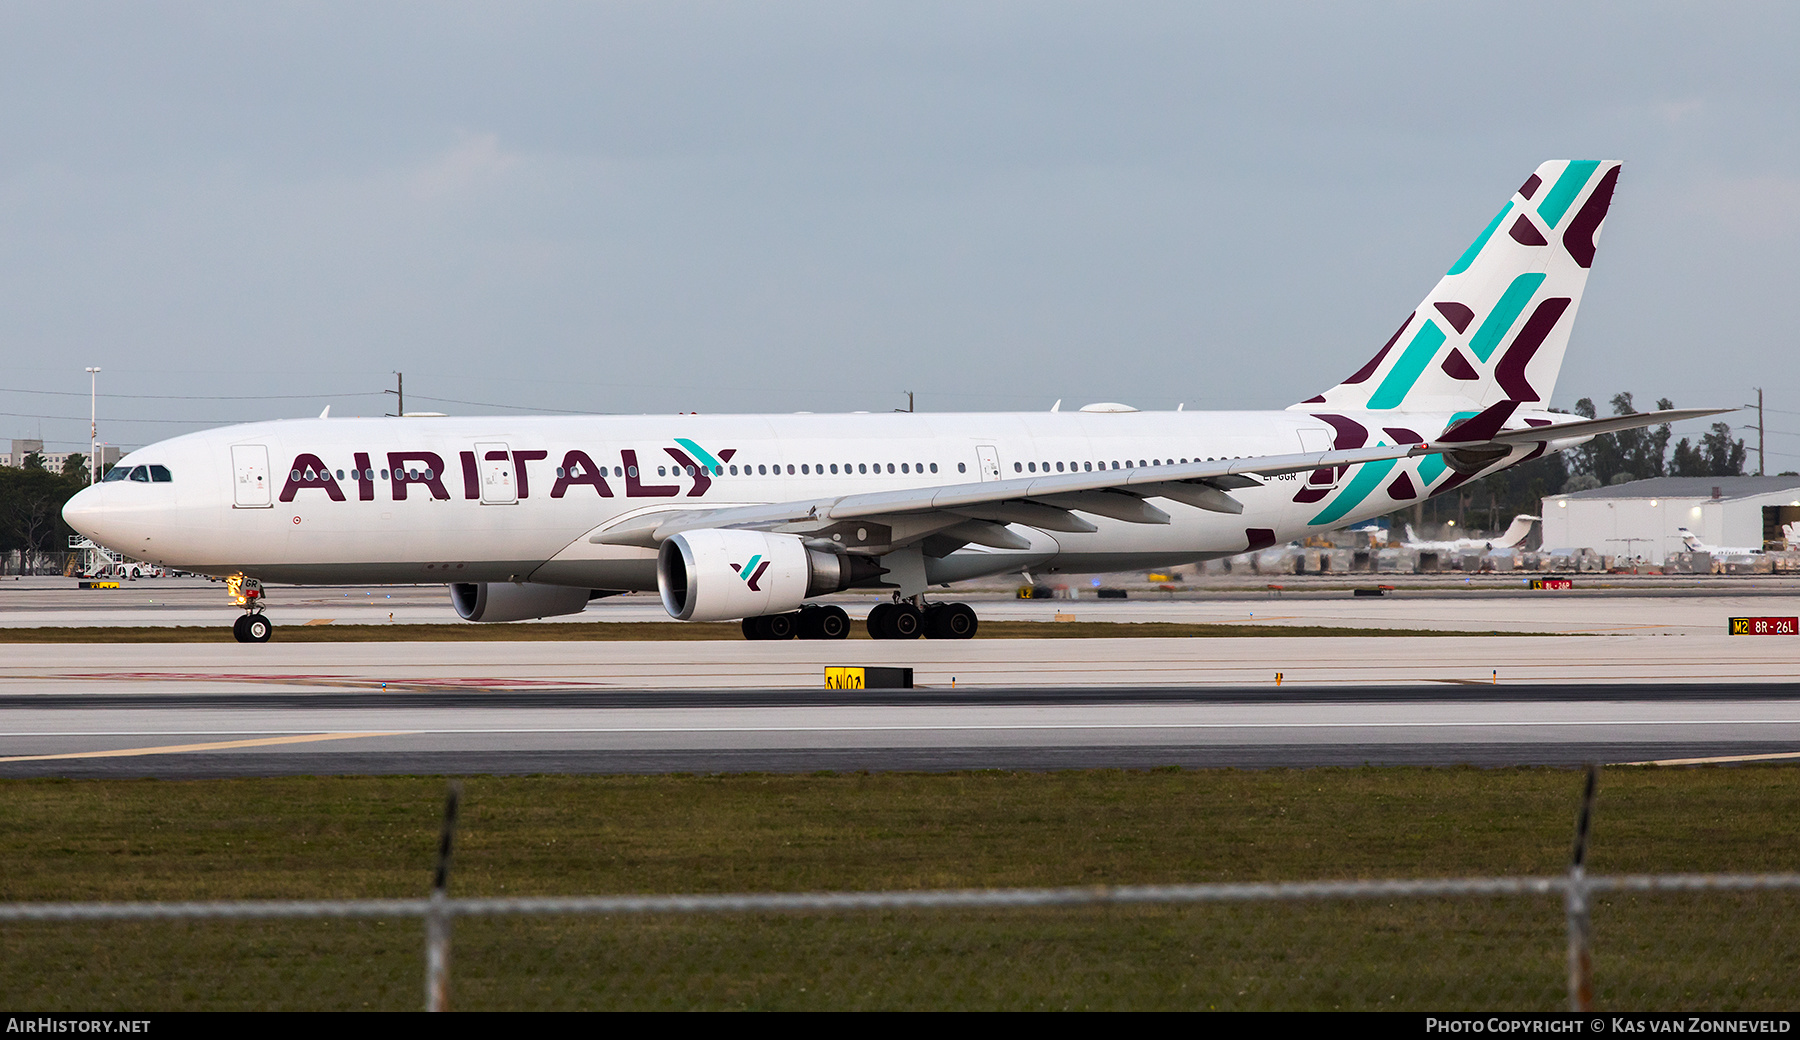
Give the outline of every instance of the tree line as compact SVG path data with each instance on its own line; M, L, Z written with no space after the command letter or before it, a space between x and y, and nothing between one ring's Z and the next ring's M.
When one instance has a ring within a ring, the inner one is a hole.
M87 458L79 454L70 455L59 472L48 469L41 454L33 453L26 456L19 467L0 467L0 552L19 550L51 552L67 550L69 537L73 532L62 519L62 509L67 500L89 484Z

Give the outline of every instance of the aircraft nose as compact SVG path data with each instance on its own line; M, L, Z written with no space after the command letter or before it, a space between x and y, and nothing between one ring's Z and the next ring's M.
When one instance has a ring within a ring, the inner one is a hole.
M94 485L80 491L69 499L62 510L63 519L72 529L89 538L98 540L98 531L104 517L101 486Z

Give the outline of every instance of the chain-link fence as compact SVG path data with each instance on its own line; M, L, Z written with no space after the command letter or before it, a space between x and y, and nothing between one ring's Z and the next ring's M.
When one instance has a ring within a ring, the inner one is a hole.
M452 789L434 892L415 900L0 904L0 1003L37 1009L399 1009L419 1007L475 1009L1037 1009L1784 1010L1800 997L1800 944L1794 936L1800 874L1585 876L1585 812L1567 875L1535 877L1010 889L538 898L451 898L446 890L457 794Z

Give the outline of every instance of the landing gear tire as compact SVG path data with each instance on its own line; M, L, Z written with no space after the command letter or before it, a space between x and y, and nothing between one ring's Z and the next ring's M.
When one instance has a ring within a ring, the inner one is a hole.
M273 628L272 623L262 614L246 614L237 619L233 628L235 640L244 643L266 643L271 639Z
M788 613L762 616L742 619L742 628L745 638L749 640L784 640L793 638L796 631L797 614Z
M867 624L871 639L916 639L922 634L924 617L921 611L909 602L878 604L870 613Z
M970 639L975 636L978 626L978 618L972 608L962 603L934 604L926 608L924 615L924 633L927 638L938 639Z
M849 616L838 606L808 606L799 611L796 627L796 635L802 639L843 639L848 637L850 624Z

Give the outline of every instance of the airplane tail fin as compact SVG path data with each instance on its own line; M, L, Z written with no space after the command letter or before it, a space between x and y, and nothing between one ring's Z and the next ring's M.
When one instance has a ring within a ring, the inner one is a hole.
M1346 381L1292 408L1311 411L1322 405L1349 410L1478 411L1505 400L1543 407L1551 396L1621 166L1618 161L1554 160L1540 166L1454 263L1444 277L1374 357Z
M1703 545L1697 537L1688 529L1684 527L1678 527L1678 534L1688 551L1703 551Z
M1790 547L1800 547L1800 521L1798 521L1783 525L1782 529L1785 540Z
M1532 525L1540 519L1536 516L1522 514L1515 516L1506 532L1491 544L1496 548L1511 548L1522 544L1532 529Z

